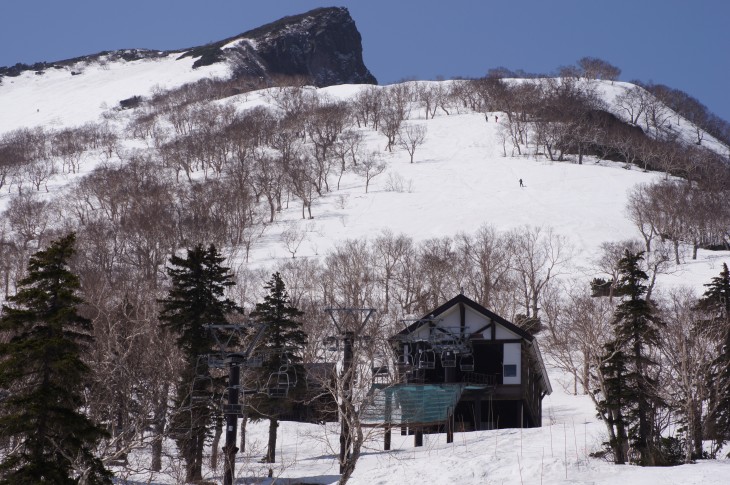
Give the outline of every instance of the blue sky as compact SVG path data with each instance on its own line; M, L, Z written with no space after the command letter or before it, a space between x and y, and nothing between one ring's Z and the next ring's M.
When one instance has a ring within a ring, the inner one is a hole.
M491 67L501 66L533 72L553 72L558 66L573 64L584 55L602 58L623 69L621 79L660 83L686 91L726 120L730 120L730 0L499 0L336 0L328 2L313 0L116 0L7 0L0 8L3 19L0 35L0 65L58 60L105 50L125 48L180 49L232 36L287 15L297 14L319 6L347 6L363 37L364 61L382 85L406 78L428 79L457 76L482 76Z

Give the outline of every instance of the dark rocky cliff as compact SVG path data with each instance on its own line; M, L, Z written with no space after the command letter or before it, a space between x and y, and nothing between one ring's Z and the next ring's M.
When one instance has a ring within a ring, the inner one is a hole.
M376 84L376 80L363 63L361 37L347 8L331 7L316 9L300 15L290 16L230 38L217 42L189 49L175 51L183 57L195 58L194 68L219 62L229 62L236 77L252 76L266 79L275 75L288 75L301 76L318 86L342 84ZM78 62L93 62L104 56L108 60L132 60L163 57L172 52L141 49L128 49L117 51L107 51L97 54L50 63L42 62L30 65L20 63L10 67L0 67L0 83L3 76L17 76L25 71L32 70L41 75L45 69L67 67Z
M361 38L354 21L346 8L333 7L316 9L300 15L290 16L222 41L189 50L182 55L197 58L196 66L225 61L230 62L236 75L265 77L276 74L306 76L317 86L353 83L378 83L363 63Z

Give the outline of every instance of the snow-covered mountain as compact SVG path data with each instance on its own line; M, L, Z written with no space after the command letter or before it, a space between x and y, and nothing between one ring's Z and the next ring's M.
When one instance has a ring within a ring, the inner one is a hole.
M327 193L313 203L313 220L303 221L297 203L279 213L277 223L268 227L262 240L256 244L250 258L253 264L271 264L288 254L279 241L279 234L290 225L298 226L308 234L296 256L320 256L339 240L372 236L384 229L409 234L417 240L472 231L486 222L504 230L524 225L552 227L557 233L568 236L576 251L576 270L589 262L602 242L639 237L625 213L627 191L637 184L659 180L666 176L659 172L644 172L638 166L626 171L625 164L590 157L588 163L552 162L542 155L505 156L500 128L507 116L495 112L488 117L466 109L446 114L440 110L431 120L414 102L406 124L423 126L427 131L425 141L416 152L412 165L405 150L384 151L386 137L371 129L360 128L368 150L376 150L387 164L387 171L373 179L366 195L363 178L346 172L338 190ZM102 123L120 135L119 149L112 157L113 161L148 148L130 135L128 126L141 111L119 109L119 101L136 96L147 98L156 93L210 77L231 75L227 65L219 64L192 69L193 59L170 55L162 58L78 65L49 71L40 77L28 71L15 78L6 78L0 88L0 111L9 115L0 118L0 134L24 127L42 127L50 131L78 127L86 123ZM667 280L699 286L717 272L718 259L727 253L701 252L698 260L678 268ZM47 184L50 192L41 196L59 198L71 183L106 159L92 149L83 155L79 173L55 174ZM210 102L217 105L233 107L239 113L264 105L277 109L271 95L281 88L269 88ZM346 85L323 88L304 88L310 94L332 100L352 100L368 86ZM621 109L615 105L615 98L633 87L629 83L593 81L611 111L621 118ZM676 114L678 135L692 141L694 126ZM720 153L727 148L707 134L702 142ZM0 194L0 207L4 207L15 190L11 186ZM454 81L411 83L415 86L447 86ZM521 178L527 187L518 186Z
M357 173L345 172L340 183L313 201L312 218L303 220L301 205L294 195L254 244L248 262L238 259L237 268L274 268L292 255L282 235L294 228L303 235L296 258L321 258L343 240L372 238L385 230L406 234L418 241L473 232L486 223L504 231L527 225L548 228L565 237L573 253L566 276L586 281L594 276L590 269L602 243L640 237L638 230L626 216L627 192L637 185L665 179L667 174L588 155L581 165L573 159L552 162L543 154L511 155L505 145L503 127L507 117L503 112L478 112L458 104L429 116L418 100L411 100L405 126L421 126L426 132L424 143L416 148L413 164L406 150L385 151L386 137L372 128L352 124L351 129L363 136L363 152L376 152L387 168L368 183ZM433 483L688 483L725 484L730 471L727 460L669 469L619 468L586 456L600 448L604 433L587 398L571 396L556 384L557 393L546 400L545 426L537 429L488 431L461 434L448 446L441 435L428 436L424 448L412 449L410 436L393 442L394 453L382 452L376 439L359 464L351 483L421 483L427 475ZM173 53L130 61L100 57L46 70L41 74L26 70L15 77L4 77L0 89L0 136L21 128L41 128L53 132L90 123L103 125L118 136L118 142L108 155L101 149L88 149L80 157L78 170L53 174L44 186L29 189L45 200L61 201L76 183L102 164L119 165L159 149L151 141L134 135L131 126L147 110L144 103L133 109L120 109L120 102L138 96L144 101L164 91L212 77L226 79L234 73L230 63L218 63L193 68L196 58ZM332 450L336 445L336 430L330 429L329 442L315 426L284 423L280 440L282 449L276 475L292 482L335 483L337 472ZM698 291L719 271L721 262L730 260L730 252L701 250L696 260L687 259L660 277L660 287L687 285ZM272 87L200 102L242 114L261 106L281 111L277 97L288 88ZM320 88L306 87L303 92L328 102L353 100L366 89L389 90L393 87L350 84ZM616 100L635 87L627 83L592 80L591 84L612 114L626 122L626 114ZM253 476L262 476L253 455L265 440L266 429L252 425L250 450L242 458L242 468ZM675 138L693 144L697 128L679 114L671 114ZM0 212L4 211L20 187L10 181L0 193ZM724 156L728 147L704 133L702 145ZM446 91L458 81L409 83L414 88L429 87ZM164 118L157 127L174 139L174 131ZM219 49L238 48L250 41L234 39ZM557 371L550 379L568 386L567 379ZM198 171L192 174L193 180L201 180L208 174Z

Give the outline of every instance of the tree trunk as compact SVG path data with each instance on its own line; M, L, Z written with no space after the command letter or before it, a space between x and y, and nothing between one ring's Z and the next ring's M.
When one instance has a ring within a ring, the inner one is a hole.
M687 438L684 443L685 451L684 463L691 463L694 449L694 444L695 438L694 434L696 430L695 421L696 420L694 403L692 402L691 398L687 398L685 409L686 414Z
M615 443L616 443L614 450L615 457L614 458L616 464L626 464L628 457L628 437L624 422L623 414L620 412L616 412L616 416L613 421L616 425Z
M650 406L646 392L649 386L642 386L645 382L643 378L644 374L643 367L643 351L639 336L634 336L633 352L634 364L639 381L637 383L640 390L636 400L636 413L639 422L637 439L638 443L636 447L640 455L640 464L643 466L656 466L656 458L652 444L651 422L649 417L650 413Z
M248 419L247 415L244 414L240 424L240 442L239 446L240 452L245 452L246 446L246 427Z
M186 481L194 483L202 481L202 466L205 436L205 429L194 428L189 445L186 451L185 462L186 460Z
M267 453L265 459L265 463L275 463L276 453L277 429L279 425L278 419L274 418L270 418L268 441Z
M679 240L676 236L673 242L675 258L675 262L678 266L680 264L679 249Z
M163 439L166 425L167 405L167 399L169 391L169 381L163 385L162 393L158 396L158 401L156 405L153 421L153 438L151 450L152 454L151 461L151 470L158 472L162 470L162 459Z
M702 458L703 452L703 429L702 422L703 424L702 413L702 402L695 402L694 421L694 458Z
M220 440L222 434L223 426L223 415L216 416L214 437L212 442L211 455L210 465L213 470L217 470L218 466L218 459Z
M363 435L362 430L359 425L358 425L354 434L354 436L349 436L349 439L351 452L346 457L342 465L342 471L339 483L341 485L345 485L354 472L356 464L360 457L363 440Z
M546 144L545 147L548 154L548 157L550 161L554 161L554 157L552 151L551 145L550 144Z
M276 455L276 451L277 429L279 425L278 419L274 418L270 418L269 434L268 441L267 453L264 459L264 463L275 463ZM273 467L269 467L268 474L269 478L273 477Z
M275 209L276 209L275 205L275 201L273 197L268 194L267 195L267 201L269 205L270 211L270 221L268 222L272 223L274 222L275 214Z

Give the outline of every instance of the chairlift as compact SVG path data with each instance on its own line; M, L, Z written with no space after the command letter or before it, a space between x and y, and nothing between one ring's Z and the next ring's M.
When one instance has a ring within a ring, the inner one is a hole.
M288 364L280 366L278 371L274 372L270 375L266 385L267 393L270 397L279 398L287 397L290 388L296 387L297 383L297 376L296 369L292 366Z
M413 361L412 356L407 352L402 353L404 354L398 355L397 362L398 366L407 367L411 367L409 366L413 365Z
M442 367L447 368L452 368L456 367L456 355L453 351L449 350L444 350L441 354L441 361Z
M418 367L421 369L435 369L435 354L433 350L428 349L426 350L420 350L419 352Z
M295 366L291 364L286 364L281 367L280 366L280 370L287 374L290 387L296 387L298 382L297 371Z
M475 367L474 366L474 357L472 353L465 353L460 355L460 367L461 371L466 372L473 372Z
M371 370L373 377L388 377L389 375L389 371L388 366L384 365L373 365Z
M211 390L213 387L213 378L209 375L196 375L192 381L189 395L191 405L196 402L196 404L209 402L212 397Z
M266 386L268 397L279 398L283 398L287 397L290 386L289 375L285 372L279 372L275 372L270 375Z
M339 341L336 337L332 336L327 336L329 337L324 338L323 342L327 350L327 351L334 352L339 351Z

